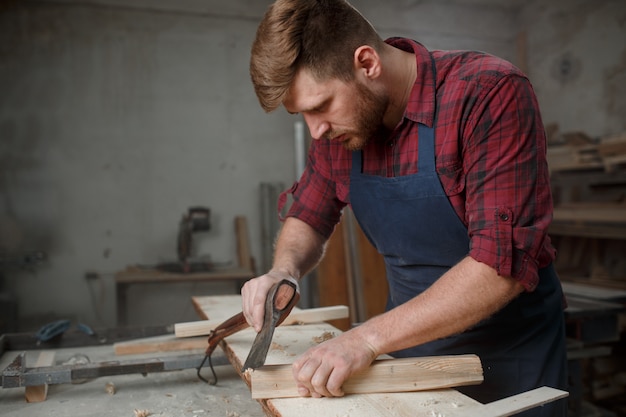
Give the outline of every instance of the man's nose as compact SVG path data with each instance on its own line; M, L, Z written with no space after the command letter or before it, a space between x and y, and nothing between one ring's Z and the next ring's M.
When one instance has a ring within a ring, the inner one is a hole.
M325 121L321 118L313 115L308 115L304 114L304 119L309 129L312 139L319 139L323 137L327 132L330 128L329 123Z

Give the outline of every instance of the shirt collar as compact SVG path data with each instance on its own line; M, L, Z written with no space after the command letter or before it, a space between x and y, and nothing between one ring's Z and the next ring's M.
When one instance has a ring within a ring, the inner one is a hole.
M424 124L430 127L434 126L435 111L436 107L435 102L436 95L435 90L435 68L434 61L429 51L421 44L415 41L404 38L395 37L385 40L388 44L404 51L414 53L416 57L417 71L417 75L404 113L404 117L416 122Z

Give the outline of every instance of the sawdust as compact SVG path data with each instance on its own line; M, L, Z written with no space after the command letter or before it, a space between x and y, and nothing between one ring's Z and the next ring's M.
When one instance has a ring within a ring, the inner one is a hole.
M285 347L284 346L279 344L275 342L272 342L271 347L272 350L278 350L283 352L285 351Z
M313 337L312 340L317 344L324 342L333 338L336 336L334 332L325 331L321 336Z
M243 378L247 381L251 381L252 373L255 371L251 368L249 368L242 372L242 374Z
M271 347L272 351L278 351L282 353L283 355L288 356L296 356L296 354L288 351L289 345L285 346L277 343L276 342L272 342Z

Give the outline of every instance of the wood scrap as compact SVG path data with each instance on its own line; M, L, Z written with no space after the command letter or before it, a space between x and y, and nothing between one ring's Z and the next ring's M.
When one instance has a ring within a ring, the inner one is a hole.
M475 415L483 417L504 417L514 415L519 413L568 396L568 392L548 387L541 387L536 389L486 404L473 406L442 414L442 417L458 417L471 415Z
M254 264L254 260L251 254L249 239L247 218L244 216L237 216L235 219L235 230L237 246L238 265L243 268L254 272L255 269Z
M105 384L105 392L110 395L115 395L117 390L115 385L113 382L109 382Z
M48 390L48 384L42 384L44 385L32 386L27 386L25 389L25 395L26 401L30 403L46 401ZM55 353L54 351L41 351L35 363L34 367L41 367L50 366L54 365Z
M298 309L294 309L291 313L281 325L289 325L321 322L348 317L348 306L331 306L302 310ZM208 335L213 329L221 324L223 321L221 318L217 320L213 320L179 323L175 324L175 335L178 337L187 337L204 335Z
M547 152L548 164L551 172L560 171L566 171L596 168L603 168L607 172L614 171L617 167L626 163L626 132L621 133L605 137L598 140L593 140L581 132L574 132L561 135L561 145L549 145Z
M342 388L346 394L382 393L387 392L407 392L445 388L467 385L481 384L483 380L483 373L480 359L475 355L450 355L442 356L380 360L376 361L366 370L354 375L346 381ZM252 398L258 399L271 398L287 398L299 396L291 365L268 365L250 372Z

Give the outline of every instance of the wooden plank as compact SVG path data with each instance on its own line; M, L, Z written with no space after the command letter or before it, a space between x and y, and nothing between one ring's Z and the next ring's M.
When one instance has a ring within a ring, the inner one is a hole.
M568 296L575 296L603 301L616 302L621 303L626 301L626 291L622 290L605 288L597 286L568 282L563 282L561 283L564 293Z
M505 417L517 414L556 400L564 398L568 396L568 392L548 387L541 387L536 389L489 403L485 405L479 405L462 409L455 410L450 412L441 414L442 417L458 417L472 415L484 417Z
M400 393L363 394L355 394L337 398L286 398L263 401L265 413L271 417L314 417L327 416L352 417L443 417L456 410L474 409L472 407L481 404L453 389L437 390ZM480 416L480 414L465 414L465 416Z
M159 352L204 350L208 347L207 337L195 337L181 338L171 335L139 339L116 343L112 346L116 355L121 355L138 354Z
M340 222L336 227L328 242L324 257L317 267L317 278L319 294L319 301L322 306L341 304L349 305L350 311L350 319L354 322L360 322L384 312L388 291L384 259L370 243L349 210L344 213ZM348 330L352 325L351 320L339 320L330 323L342 330Z
M237 216L235 219L235 229L237 248L238 263L241 268L255 272L254 264L250 249L248 227L247 218L244 216Z
M386 266L383 257L369 241L355 220L355 228L356 238L361 266L361 274L365 314L365 320L385 312L388 292L388 286L386 276Z
M316 269L319 295L319 302L321 306L338 305L348 305L350 309L350 317L357 317L356 307L351 300L347 276L348 272L346 261L346 252L344 244L345 220L342 219L327 242L325 254ZM331 324L342 330L348 330L351 326L350 319L335 320Z
M242 311L242 303L240 295L224 295L222 296L196 296L192 297L192 302L198 315L203 319L221 320L223 321Z
M612 239L626 239L626 223L601 224L569 221L554 221L550 226L548 230L551 235L560 236L565 236L587 238Z
M410 392L479 384L483 382L483 373L480 359L475 355L451 355L446 356L377 360L365 371L354 375L344 383L342 388L346 394L356 394L398 392ZM256 399L271 398L290 398L299 396L296 384L293 378L292 365L269 365L250 372L252 398Z
M25 395L26 401L30 403L46 401L48 389L48 384L45 384L37 386L29 386L25 388ZM39 367L50 366L54 365L55 351L41 351L35 363L34 367Z
M286 318L282 325L287 325L313 323L345 318L348 317L348 306L330 306L328 307L323 307L303 310L297 309L292 310L291 314ZM176 337L187 337L204 335L208 335L213 329L221 324L224 320L207 320L181 323L175 323L175 333Z
M603 223L618 223L622 224L626 223L626 204L610 204L612 203L596 204L572 203L573 204L562 205L554 207L554 221L573 221Z

